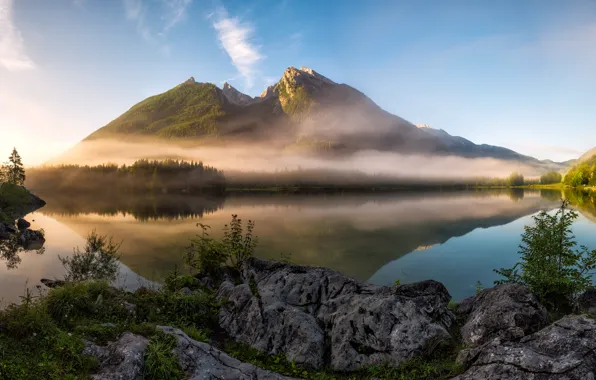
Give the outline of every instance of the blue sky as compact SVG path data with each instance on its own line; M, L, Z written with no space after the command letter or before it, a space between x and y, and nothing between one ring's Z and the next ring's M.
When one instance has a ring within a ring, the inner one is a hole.
M347 83L367 94L383 108L412 122L428 124L474 141L504 146L535 157L559 160L574 158L596 144L593 131L596 127L596 1L586 0L507 0L491 1L461 0L362 1L256 0L214 1L192 0L0 0L0 157L16 144L28 164L36 164L61 152L146 97L168 89L194 75L195 80L220 84L226 81L253 96L281 77L286 66L307 66L338 82Z

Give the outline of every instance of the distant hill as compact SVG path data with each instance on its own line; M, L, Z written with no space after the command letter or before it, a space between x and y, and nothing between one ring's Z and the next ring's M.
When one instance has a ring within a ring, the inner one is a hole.
M531 165L545 170L562 170L566 168L566 164L549 161L541 161L506 148L484 144L478 145L462 137L452 136L443 130L414 124L382 109L363 93L345 84L339 84L311 69L288 67L277 83L269 87L259 96L254 98L242 93L226 82L221 89L210 83L199 83L192 78L164 93L145 99L105 126L87 137L88 141L110 138L124 141L134 136L155 138L175 142L220 144L232 141L267 143L290 151L325 152L336 154L348 154L362 150L373 150L412 154L437 155L453 155L471 158L491 158L509 160Z
M577 162L582 162L586 161L590 159L595 155L596 155L596 147L594 147L586 152L581 156L577 159Z

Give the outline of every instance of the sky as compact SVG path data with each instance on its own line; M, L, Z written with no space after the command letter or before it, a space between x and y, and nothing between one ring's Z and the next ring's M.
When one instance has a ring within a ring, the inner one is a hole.
M16 145L26 165L36 165L63 152L146 97L162 92L193 76L198 81L221 85L225 80L253 97L278 80L288 66L309 67L337 82L346 83L362 91L383 108L414 123L424 123L475 142L502 146L542 159L564 160L574 158L596 145L596 14L596 0L510 0L488 1L466 0L325 0L0 0L0 158Z

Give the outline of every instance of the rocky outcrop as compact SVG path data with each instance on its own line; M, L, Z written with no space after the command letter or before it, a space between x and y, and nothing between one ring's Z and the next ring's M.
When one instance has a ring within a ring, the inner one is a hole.
M181 330L170 327L159 326L158 328L165 333L175 336L177 340L177 344L173 351L179 362L182 369L191 380L208 380L215 379L238 380L283 380L291 378L274 373L257 367L251 364L245 363L231 357L208 344L196 341L192 339Z
M464 324L461 330L463 342L469 347L475 347L483 344L495 338L500 338L501 341L515 340L539 330L548 323L548 314L545 308L539 303L537 298L524 286L517 284L503 284L482 291L477 295L464 300L458 307L458 311L464 318Z
M229 281L223 283L217 293L218 299L226 301L220 310L219 323L235 339L269 354L285 354L288 360L313 368L329 365L335 370L349 371L373 364L387 363L395 366L410 358L430 353L438 346L452 342L448 330L454 320L453 314L446 308L451 297L443 285L433 280L393 287L385 287L363 284L334 271L325 268L307 267L255 259L251 259L244 264L242 270L242 284L236 285Z
M222 89L223 93L230 102L236 105L244 106L253 103L255 100L251 97L239 91L228 83L224 82Z
M24 230L30 227L31 225L28 221L22 218L19 218L17 221L17 226L19 230Z
M456 376L454 380L496 379L521 380L594 380L596 376L596 321L584 316L567 316L545 328L516 342L503 342L498 338L472 350L463 352L457 359L468 368L462 375Z
M596 315L596 288L590 288L583 293L578 299L578 306L579 312L588 314L592 315Z
M144 337L130 333L125 333L119 340L105 347L100 347L88 342L83 353L97 358L99 365L99 371L91 377L94 380L133 380L142 379L144 362L144 354L150 342Z

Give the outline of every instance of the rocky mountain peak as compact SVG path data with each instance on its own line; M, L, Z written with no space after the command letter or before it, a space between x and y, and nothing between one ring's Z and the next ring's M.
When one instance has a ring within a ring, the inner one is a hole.
M425 129L429 129L433 130L436 129L431 126L426 124L413 124L418 128Z
M253 98L239 91L232 86L228 82L224 82L222 87L223 93L230 102L237 105L244 106L254 102Z
M184 82L182 83L185 84L193 84L197 82L195 80L194 77L191 76L191 77Z

